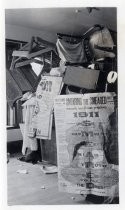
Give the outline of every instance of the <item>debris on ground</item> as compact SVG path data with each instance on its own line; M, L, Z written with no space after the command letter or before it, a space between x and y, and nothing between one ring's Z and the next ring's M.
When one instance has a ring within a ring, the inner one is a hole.
M21 167L25 165L21 164L19 166Z
M71 197L72 200L75 200L75 197Z
M58 172L58 170L57 166L47 166L43 165L45 166L40 167L41 171L45 174L53 174Z
M26 169L21 169L23 170L18 170L15 172L22 174L28 174L28 170Z
M41 186L41 189L45 189L45 186Z

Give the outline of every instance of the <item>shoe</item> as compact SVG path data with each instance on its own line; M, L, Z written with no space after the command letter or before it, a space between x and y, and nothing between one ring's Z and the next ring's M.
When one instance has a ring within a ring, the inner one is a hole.
M18 158L18 160L25 162L30 162L34 164L35 164L39 161L37 160L41 160L40 159L38 152L39 151L32 151L32 152L24 156Z
M24 162L25 162L25 156L23 156L18 158L16 159Z
M31 163L35 164L39 161L37 160L40 160L40 158L38 154L38 151L33 151L25 157L25 162L33 162Z

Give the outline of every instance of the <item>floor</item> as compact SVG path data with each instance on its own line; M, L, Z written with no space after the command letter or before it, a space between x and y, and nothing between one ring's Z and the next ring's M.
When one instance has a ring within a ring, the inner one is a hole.
M8 204L9 206L16 205L65 205L69 205L87 204L90 202L85 201L81 195L76 195L67 193L59 192L58 189L58 179L57 174L44 174L41 170L42 163L37 163L39 164L34 165L30 163L26 163L22 162L17 159L17 155L13 155L10 159L8 165L7 163L8 183ZM17 173L18 170L27 170L28 173L26 174Z

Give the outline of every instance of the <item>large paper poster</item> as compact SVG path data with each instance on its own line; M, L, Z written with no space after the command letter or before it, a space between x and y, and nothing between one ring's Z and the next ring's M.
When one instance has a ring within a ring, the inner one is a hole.
M62 77L48 76L42 76L41 80L37 88L36 93L36 103L34 111L32 115L32 124L30 127L29 135L30 134L34 133L34 130L36 130L36 137L42 139L51 139L52 122L53 106L54 102L54 98L60 93L62 86Z
M56 129L57 147L58 165L59 171L58 175L59 183L59 190L71 193L82 194L93 194L101 196L106 196L111 195L114 190L118 185L118 166L114 164L109 163L104 149L105 145L108 140L109 117L114 113L114 103L113 99L114 93L91 93L93 94L78 95L66 95L56 97L54 105L55 117Z

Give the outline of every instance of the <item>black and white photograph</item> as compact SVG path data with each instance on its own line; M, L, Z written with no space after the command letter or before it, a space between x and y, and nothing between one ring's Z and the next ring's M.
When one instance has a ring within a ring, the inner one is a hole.
M119 180L119 107L118 81L119 75L118 54L118 9L116 6L108 7L84 7L74 7L5 8L5 39L6 103L6 156L7 190L7 206L34 205L95 205L120 205Z

